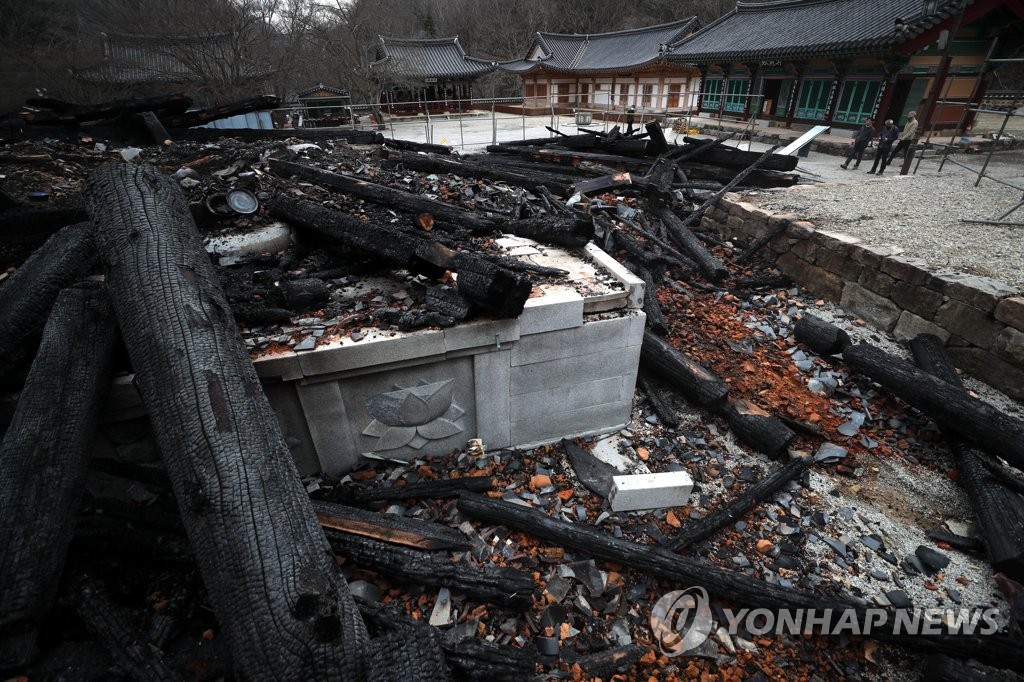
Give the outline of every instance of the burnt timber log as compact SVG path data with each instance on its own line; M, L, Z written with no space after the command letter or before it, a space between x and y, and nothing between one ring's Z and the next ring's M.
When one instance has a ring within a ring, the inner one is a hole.
M151 111L145 111L137 115L139 119L156 145L162 145L170 143L172 140L171 136L156 115Z
M681 392L685 398L701 406L717 411L723 408L727 399L727 388L725 382L713 373L692 360L665 340L649 330L645 330L642 344L640 361L641 367L651 372Z
M679 422L678 414L671 404L671 399L646 370L638 374L638 383L641 389L648 399L650 405L655 414L661 422L672 428L678 426Z
M408 584L436 587L449 587L473 599L492 603L522 611L531 607L535 585L531 573L508 567L476 567L463 562L454 562L449 556L395 545L367 537L326 530L326 537L336 553L348 558L357 565L386 575Z
M646 327L660 336L664 336L667 332L667 327L664 315L657 297L658 286L651 271L647 268L635 262L630 262L628 268L643 281L645 286L644 290L643 309L646 315Z
M869 344L862 343L846 348L842 357L851 368L871 378L926 414L938 423L998 455L1020 470L1024 470L1024 421L1009 415L981 400L970 396L962 390L919 369L910 363Z
M710 593L750 608L789 609L814 609L819 615L829 608L835 613L849 610L862 625L869 621L865 603L846 598L824 597L801 590L774 585L728 570L708 565L663 549L616 538L589 525L566 522L531 508L475 495L463 495L458 502L458 509L467 516L492 524L498 524L527 533L548 544L556 545L604 560L632 567L682 586L689 585L703 586ZM1024 670L1024 653L1015 639L1007 636L952 634L907 634L905 626L902 631L894 630L896 619L894 611L887 611L887 620L880 626L867 628L870 638L901 644L921 651L939 652L958 657L973 657L983 662ZM863 625L858 631L865 632Z
M676 215L668 206L662 204L655 209L655 214L662 220L676 244L696 263L702 274L712 282L719 282L728 275L728 271L723 262L708 251L690 229L687 224Z
M594 238L593 222L589 217L582 215L564 215L557 217L548 217L510 221L501 226L502 231L507 233L541 242L574 248L584 246Z
M492 232L508 219L504 216L483 212L475 212L440 201L355 178L292 162L272 160L270 164L271 171L281 177L295 176L302 180L414 214L429 213L436 219L467 228L479 234Z
M762 502L781 489L791 481L800 477L813 463L813 457L795 457L785 464L775 469L762 479L748 486L742 493L722 507L704 518L689 521L682 529L665 547L672 551L679 551L707 538L722 528L739 520L751 509Z
M94 224L114 308L135 373L137 386L148 412L211 603L229 645L238 674L247 678L359 679L364 677L367 632L344 579L340 576L272 410L260 384L210 260L177 183L148 165L108 164L94 171L83 190Z
M965 490L976 519L979 534L983 539L989 560L995 571L1004 573L1018 582L1024 580L1024 501L1016 491L1008 487L986 467L986 460L993 462L992 456L953 434L947 434L960 474L960 482ZM955 387L966 395L966 390L939 338L932 335L918 335L910 344L916 362L921 369Z
M162 652L147 640L144 633L132 625L132 614L114 604L105 587L97 579L79 579L76 604L78 615L109 652L117 665L127 671L131 679L159 682L176 682L182 679L164 659Z
M90 274L98 263L91 223L84 222L69 226L57 232L18 269L0 289L0 357L5 358L0 368L0 381L5 380L27 365L35 351L36 342L46 323L51 307L62 289Z
M746 168L737 174L720 189L696 209L690 212L683 222L683 226L689 227L698 223L706 211L716 204L725 194L745 180L749 176L758 171L759 166L773 154L778 145L768 149Z
M503 317L514 317L521 313L532 287L528 278L496 265L472 254L451 251L442 245L422 237L387 226L371 224L339 211L330 210L311 202L278 196L269 203L269 210L272 215L300 228L309 230L320 235L431 277L439 277L449 270L458 272L457 290L459 294L478 308Z
M529 648L520 648L499 644L475 637L468 637L455 642L442 641L447 663L460 674L462 679L484 682L491 682L498 680L513 682L529 679L533 676L538 658L536 650Z
M351 487L343 489L342 497L358 504L376 501L401 500L418 498L433 499L456 497L463 492L484 492L494 487L490 478L479 476L463 476L465 477L420 482L403 485L390 485L367 489Z
M92 284L64 289L57 298L44 330L42 344L18 401L12 422L0 446L0 597L0 670L23 666L36 654L36 629L54 603L74 527L74 518L81 501L100 405L109 382L116 330L105 287Z
M829 323L809 313L805 313L797 322L794 328L794 336L797 341L804 344L817 354L825 356L841 353L852 345L852 341L847 333L835 325Z
M312 502L318 521L324 528L352 535L359 535L391 543L423 550L447 550L458 551L471 549L471 545L464 535L456 530L442 524L412 519L392 514L380 513L320 500Z
M439 629L413 619L393 603L382 607L374 603L360 602L360 610L371 634L371 638L365 655L368 660L368 678L374 682L445 682L450 679L441 643Z
M741 441L772 458L778 458L785 450L789 443L796 435L787 425L758 406L746 400L735 400L726 407L726 414L731 429Z
M618 155L534 147L506 147L502 145L490 145L486 148L489 153L504 154L512 154L527 159L566 166L578 166L586 162L596 163L620 171L636 172L642 174L646 173L651 164L651 160ZM610 174L606 170L598 175Z
M168 128L180 127L187 128L208 123L215 120L256 111L274 109L280 105L280 99L273 95L262 95L257 97L238 101L210 108L162 117L161 121Z
M118 100L92 105L77 104L50 98L31 98L25 101L28 106L39 108L45 110L22 115L28 122L34 124L52 124L75 125L85 122L119 118L125 115L151 111L158 114L171 115L183 114L193 102L190 98L182 94L175 95Z
M736 170L692 161L678 163L678 167L685 172L686 176L691 180L714 181L724 185L736 181L728 191L737 186L759 188L789 187L798 183L800 176L797 174L758 169L750 172L738 180Z
M571 196L570 185L564 178L547 176L542 172L517 172L486 163L478 163L464 158L458 160L430 155L426 155L401 151L385 150L385 157L389 164L399 164L414 171L433 173L449 173L468 178L472 177L489 179L527 188L546 187L557 196L566 197Z
M656 156L660 155L668 151L669 147L662 128L660 124L656 120L648 123L644 126L650 139L647 149L647 154Z
M746 151L720 145L710 145L691 158L695 158L705 163L728 168L743 169L757 161L761 154L757 152ZM789 172L795 170L800 160L795 156L787 156L772 153L769 157L760 162L759 166L766 170ZM689 144L695 144L705 141L685 136L684 141Z

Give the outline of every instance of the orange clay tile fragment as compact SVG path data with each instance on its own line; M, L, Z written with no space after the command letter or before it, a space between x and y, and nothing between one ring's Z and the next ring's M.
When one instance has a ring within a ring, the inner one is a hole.
M529 486L531 490L537 490L551 485L551 478L547 475L538 474L531 477Z

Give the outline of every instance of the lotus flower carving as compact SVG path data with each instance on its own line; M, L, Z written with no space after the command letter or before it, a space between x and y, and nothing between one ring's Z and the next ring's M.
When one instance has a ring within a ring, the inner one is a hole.
M373 449L377 451L386 451L408 446L418 450L430 441L444 439L461 433L464 429L457 422L466 412L453 403L454 379L430 383L423 381L418 385L408 388L397 387L392 391L364 397L364 403L373 420L361 433L378 439Z

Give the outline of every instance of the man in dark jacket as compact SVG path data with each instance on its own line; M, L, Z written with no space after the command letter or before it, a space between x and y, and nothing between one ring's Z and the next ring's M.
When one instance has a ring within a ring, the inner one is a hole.
M893 145L899 137L900 131L892 119L887 119L879 134L878 144L873 164L871 170L867 171L869 174L873 174L877 171L878 176L883 174L888 162L888 157L892 149ZM879 163L881 166L879 170Z
M869 117L865 121L862 127L851 142L851 149L845 161L840 168L847 169L849 164L852 159L856 158L854 169L858 168L864 152L874 135L873 119Z

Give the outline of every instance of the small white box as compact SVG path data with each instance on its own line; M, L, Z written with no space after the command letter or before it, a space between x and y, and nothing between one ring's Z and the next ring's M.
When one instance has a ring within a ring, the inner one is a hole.
M613 476L613 483L609 498L612 510L617 512L682 506L686 504L693 487L693 480L687 472L683 471L657 473Z

